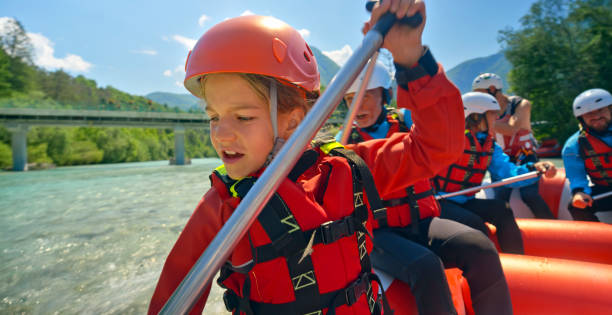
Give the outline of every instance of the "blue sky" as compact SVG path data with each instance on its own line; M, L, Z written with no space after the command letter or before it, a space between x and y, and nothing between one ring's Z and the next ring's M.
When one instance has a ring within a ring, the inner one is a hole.
M1 0L0 5L0 27L7 18L15 18L23 24L35 44L36 63L50 71L62 67L72 74L81 74L96 81L101 86L111 85L126 92L141 95L156 91L188 93L182 86L184 62L190 46L211 26L227 18L250 13L275 16L301 31L309 44L318 48L339 62L346 59L349 53L358 47L362 39L361 26L368 17L362 0L310 0L306 1L284 0L227 0L223 1L197 0L160 1L156 0L106 0L102 1L80 0ZM499 52L498 31L507 27L519 27L519 18L527 13L534 0L495 1L489 0L427 0L428 19L423 41L430 46L436 58L447 70L468 59L487 56Z

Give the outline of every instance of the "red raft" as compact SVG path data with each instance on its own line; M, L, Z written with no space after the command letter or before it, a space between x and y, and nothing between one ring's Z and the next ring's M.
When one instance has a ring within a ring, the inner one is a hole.
M568 210L568 205L571 199L571 192L569 186L569 182L565 176L565 172L563 168L559 168L556 176L552 178L540 177L539 184L539 193L548 205L552 212L558 219L565 220L574 220ZM514 189L511 195L510 201L510 205L514 213L514 216L518 218L534 218L533 214L526 204L521 199L518 189ZM612 223L612 211L607 212L598 212L596 214L601 222ZM477 194L477 198L494 198L494 193L492 189L487 189Z
M570 314L588 315L593 314L609 314L612 309L612 265L560 259L506 254L500 256L510 291L514 314L555 314L559 315ZM402 282L392 279L382 274L383 285L391 306L397 314L418 314L415 301L408 286ZM458 314L474 314L471 303L467 281L461 276L461 270L449 268L446 272L454 303Z

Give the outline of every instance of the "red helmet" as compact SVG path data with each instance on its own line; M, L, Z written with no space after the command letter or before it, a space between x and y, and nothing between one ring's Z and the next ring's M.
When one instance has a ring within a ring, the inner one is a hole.
M315 58L311 50L298 31L287 24L275 18L251 15L229 19L214 26L203 35L189 54L186 63L186 74L184 85L194 96L203 97L199 80L203 75L213 73L250 73L270 76L290 82L303 88L308 91L318 90L320 86L319 74Z

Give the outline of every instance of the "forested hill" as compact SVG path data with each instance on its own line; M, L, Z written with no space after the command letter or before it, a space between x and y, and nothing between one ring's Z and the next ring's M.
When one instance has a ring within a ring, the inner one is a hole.
M171 108L145 97L132 95L109 86L99 87L96 82L81 75L75 77L61 70L47 71L35 66L32 61L32 47L22 25L13 19L14 27L9 27L7 32L0 34L0 107L20 107L62 109L146 111L181 111L177 108ZM49 165L73 165L103 163L111 163L168 159L174 155L174 139L173 130L130 128L92 128L78 127L68 128L34 127L28 131L28 162ZM201 131L186 130L186 155L191 158L215 156L208 135ZM11 133L0 125L0 169L12 166Z
M155 102L166 105L169 107L175 107L185 111L196 109L200 109L201 101L190 93L182 93L158 92L154 92L146 95L145 96Z
M471 91L472 80L481 73L494 73L502 77L504 82L505 92L508 90L509 85L507 76L512 67L512 66L500 51L499 53L485 57L477 58L465 61L449 70L446 74L452 82L460 89L461 93L465 93Z

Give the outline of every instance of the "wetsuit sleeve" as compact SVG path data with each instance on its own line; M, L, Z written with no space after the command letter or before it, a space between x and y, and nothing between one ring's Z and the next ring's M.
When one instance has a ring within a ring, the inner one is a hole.
M202 199L184 228L166 260L149 306L148 314L157 314L161 309L198 259L221 228L223 223L220 209L222 209L222 202L212 187ZM202 296L189 314L201 314L210 291L210 284Z
M580 191L580 190L589 195L592 193L587 176L584 160L582 158L579 153L578 137L578 133L576 133L567 140L562 150L562 157L565 169L566 176L569 181L571 192Z
M528 167L529 164L518 166L511 162L509 156L504 153L500 146L496 143L494 143L494 149L492 159L489 165L488 170L491 175L491 179L493 182L508 178L527 173L530 171ZM505 185L512 188L520 187L525 184L521 182Z
M402 112L404 121L403 121L405 125L410 129L413 124L413 123L411 115L411 111L405 108L401 108L400 111Z
M409 186L419 180L432 177L442 169L458 159L463 150L464 132L464 124L463 109L460 92L447 78L440 64L437 74L432 77L426 76L408 83L408 90L398 86L398 107L411 109L414 126L411 133L396 133L385 139L372 140L355 145L353 149L361 156L371 169L377 188L382 196L399 188Z

